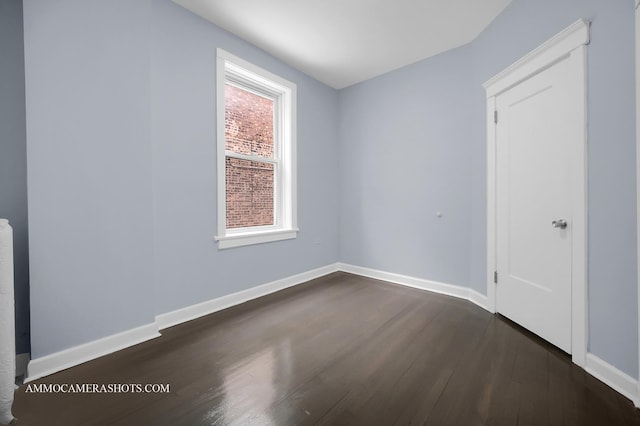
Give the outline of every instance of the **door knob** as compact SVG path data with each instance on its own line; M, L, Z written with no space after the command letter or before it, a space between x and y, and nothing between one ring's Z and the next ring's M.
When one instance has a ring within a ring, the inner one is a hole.
M562 219L560 219L552 221L552 226L555 228L565 229L567 228L567 224L566 220Z

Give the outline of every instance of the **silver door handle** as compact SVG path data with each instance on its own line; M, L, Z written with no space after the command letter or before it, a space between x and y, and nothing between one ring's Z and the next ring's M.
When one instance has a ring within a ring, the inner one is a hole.
M567 228L567 224L566 220L562 219L560 219L552 221L552 226L555 228L565 229Z

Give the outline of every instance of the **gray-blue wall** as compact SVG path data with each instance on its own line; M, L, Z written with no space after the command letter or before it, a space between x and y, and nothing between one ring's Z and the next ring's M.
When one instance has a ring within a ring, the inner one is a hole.
M36 358L154 321L154 316L338 261L337 92L293 69L234 36L201 19L168 0L139 1L27 0L24 7L30 216L33 354ZM298 211L300 232L297 239L219 251L214 240L216 229L216 88L216 47L223 48L298 84Z
M152 148L150 134L150 0L125 1L25 0L24 5L29 219L32 357L36 358L152 322L154 318L152 191Z
M265 53L169 1L153 1L153 21L151 81L152 87L152 128L154 175L154 209L156 312L163 313L332 263L338 261L338 177L337 92L330 88L287 66ZM219 250L214 240L217 222L216 197L216 101L215 85L216 51L218 47L226 50L297 84L298 124L298 225L301 230L297 239L223 250Z
M634 377L638 376L636 270L636 244L634 99L634 24L633 1L586 0L515 0L477 39L468 45L341 91L340 97L341 189L341 258L348 263L470 287L486 294L486 154L485 97L482 83L581 17L592 22L591 42L588 48L588 145L589 317L589 351ZM444 214L440 220L434 216L436 210Z
M468 286L470 257L471 164L470 141L470 52L468 47L462 47L369 81L341 90L340 96L341 226L341 260L346 263L458 285Z
M14 231L14 260L16 335L16 353L28 353L30 349L29 328L29 284L27 210L27 183L25 117L23 20L22 15L22 0L2 0L0 4L0 217L9 219Z
M167 0L112 1L28 0L24 1L31 258L33 355L38 357L153 321L155 315L338 261L464 286L485 293L485 103L481 83L580 17L592 21L592 41L588 49L589 97L589 312L590 352L637 378L634 122L633 0L516 0L471 44L338 92L321 84ZM215 48L221 47L298 84L299 237L295 240L218 251L213 239L216 229L215 114Z

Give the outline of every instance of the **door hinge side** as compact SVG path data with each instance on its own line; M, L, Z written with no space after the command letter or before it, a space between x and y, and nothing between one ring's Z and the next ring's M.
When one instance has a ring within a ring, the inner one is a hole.
M496 109L494 112L494 123L497 124L498 122L498 112Z
M498 272L496 271L494 271L494 283L497 284L498 282Z

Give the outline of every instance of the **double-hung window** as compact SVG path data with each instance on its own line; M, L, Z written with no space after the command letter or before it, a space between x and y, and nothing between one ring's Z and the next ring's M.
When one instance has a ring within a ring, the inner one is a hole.
M217 55L217 125L218 233L217 237L219 248L225 248L295 238L297 233L296 212L296 85L218 48Z

